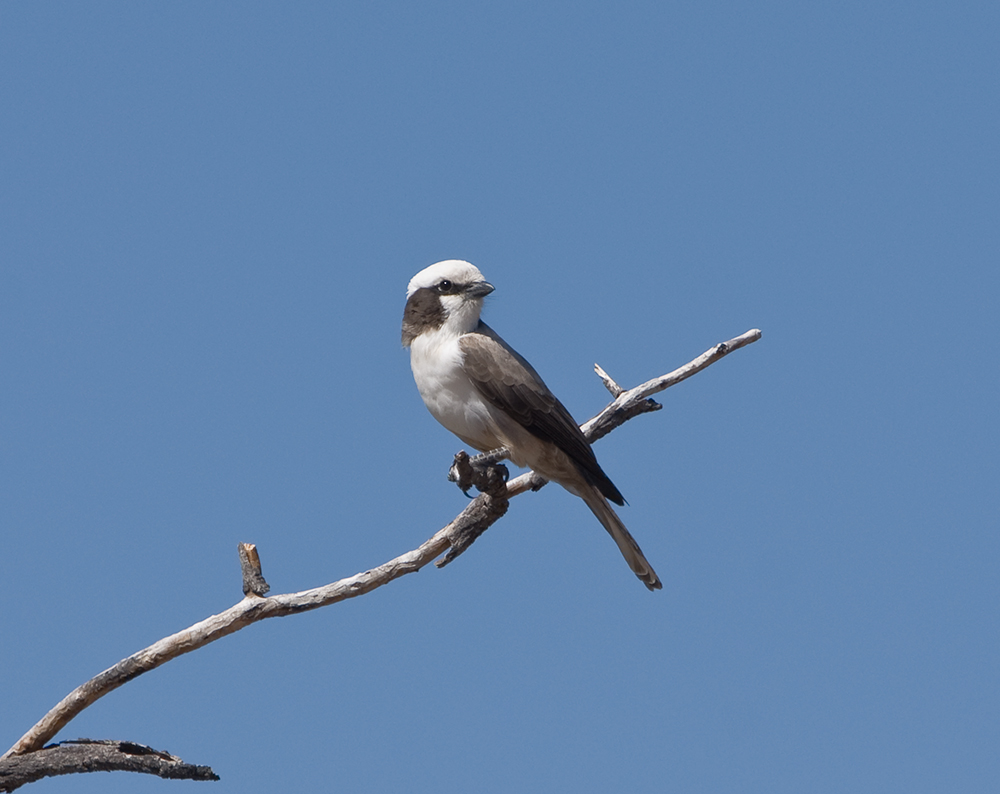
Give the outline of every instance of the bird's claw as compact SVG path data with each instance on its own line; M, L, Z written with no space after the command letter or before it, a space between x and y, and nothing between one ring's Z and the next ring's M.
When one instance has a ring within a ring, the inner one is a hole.
M497 463L489 455L481 455L471 459L464 450L456 454L452 465L449 470L448 477L449 481L455 482L466 496L471 499L475 497L468 492L474 487L481 492L486 492L506 483L510 474L507 467Z
M449 470L448 475L449 481L456 483L465 495L469 498L474 498L468 494L473 485L473 469L468 454L463 450L456 454L452 465Z

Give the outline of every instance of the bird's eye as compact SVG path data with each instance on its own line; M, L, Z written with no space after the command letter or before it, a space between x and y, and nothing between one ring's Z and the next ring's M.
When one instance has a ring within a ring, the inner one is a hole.
M453 283L449 280L445 279L440 282L438 286L438 290L443 294L450 294L453 290Z

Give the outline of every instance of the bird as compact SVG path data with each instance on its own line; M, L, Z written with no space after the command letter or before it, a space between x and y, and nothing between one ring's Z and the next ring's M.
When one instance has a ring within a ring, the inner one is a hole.
M409 348L412 373L423 402L436 420L465 443L484 453L506 447L508 458L518 467L529 468L582 499L614 540L631 570L650 591L663 588L660 580L637 543L609 503L624 505L625 499L600 466L588 441L565 406L556 398L532 366L481 319L484 298L495 290L476 266L464 260L444 260L422 270L409 281L402 325L402 345Z

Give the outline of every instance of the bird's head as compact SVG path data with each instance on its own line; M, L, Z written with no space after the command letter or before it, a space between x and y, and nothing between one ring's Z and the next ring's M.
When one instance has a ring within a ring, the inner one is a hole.
M403 321L403 345L407 346L421 333L446 326L458 334L470 332L478 325L484 297L494 291L494 287L487 282L479 270L471 263L459 260L446 260L430 266L416 274L409 283Z

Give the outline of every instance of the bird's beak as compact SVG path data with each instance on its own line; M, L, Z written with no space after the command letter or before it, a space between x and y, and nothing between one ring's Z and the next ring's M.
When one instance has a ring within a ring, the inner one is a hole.
M484 281L470 285L466 294L473 298L483 298L494 291L494 286Z

